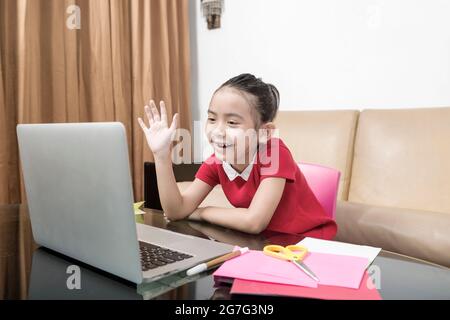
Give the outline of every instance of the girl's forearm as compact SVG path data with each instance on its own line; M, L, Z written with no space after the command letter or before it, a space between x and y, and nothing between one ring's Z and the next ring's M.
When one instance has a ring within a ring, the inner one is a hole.
M157 185L158 187L161 205L165 215L170 219L174 220L183 218L187 215L182 211L183 205L183 199L181 194L178 188L174 174L171 160L170 155L159 157L155 156L155 166L157 177Z
M228 228L244 232L253 234L257 234L261 232L266 227L260 224L252 217L251 213L248 208L230 208L208 207L203 208L199 208L199 214L202 220Z

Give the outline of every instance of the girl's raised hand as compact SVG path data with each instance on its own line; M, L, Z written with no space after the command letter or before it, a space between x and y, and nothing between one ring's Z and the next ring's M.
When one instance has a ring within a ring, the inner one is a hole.
M174 116L170 127L168 127L167 114L164 101L160 101L160 107L161 115L158 111L154 101L150 100L150 106L146 105L144 109L149 123L149 127L146 126L143 120L139 117L138 121L145 134L147 142L156 159L158 157L164 158L169 156L171 143L177 126L178 116L177 112Z

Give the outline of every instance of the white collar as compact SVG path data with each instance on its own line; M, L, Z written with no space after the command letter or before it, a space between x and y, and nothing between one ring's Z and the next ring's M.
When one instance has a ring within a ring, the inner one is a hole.
M248 181L248 179L252 170L254 162L256 157L256 152L253 158L253 159L249 165L240 173L239 173L227 162L222 162L223 169L227 176L230 181L232 181L239 176L243 179L243 180Z

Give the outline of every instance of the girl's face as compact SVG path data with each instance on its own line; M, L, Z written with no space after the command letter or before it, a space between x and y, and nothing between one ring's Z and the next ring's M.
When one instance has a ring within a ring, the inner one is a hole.
M241 165L247 164L252 160L251 158L256 150L257 142L257 137L255 115L256 110L253 110L247 99L235 89L231 88L223 88L213 95L208 111L208 119L205 128L205 132L208 140L214 149L215 154L218 159L236 165L237 169Z

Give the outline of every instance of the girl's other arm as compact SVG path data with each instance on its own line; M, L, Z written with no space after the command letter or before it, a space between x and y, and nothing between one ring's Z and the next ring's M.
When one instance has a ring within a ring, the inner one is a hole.
M275 177L271 177L262 180L249 207L250 208L225 208L209 207L197 209L194 213L198 214L205 221L225 227L253 234L257 234L263 231L268 225L281 199L287 179Z

